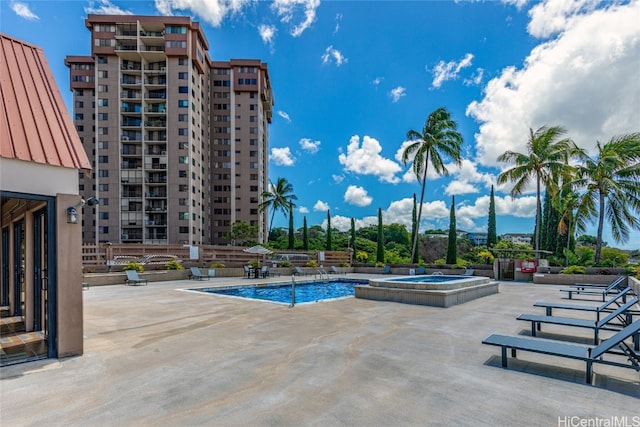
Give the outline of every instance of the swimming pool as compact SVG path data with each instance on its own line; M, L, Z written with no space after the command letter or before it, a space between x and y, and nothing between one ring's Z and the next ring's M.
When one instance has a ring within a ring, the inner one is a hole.
M296 282L295 287L295 296L296 304L354 296L354 289L356 285L366 284L368 281L341 279L335 279L327 281L314 281ZM218 287L214 288L201 288L189 289L192 291L204 292L214 294L238 297L243 298L256 299L288 304L291 304L291 282L275 284L243 286L222 288Z

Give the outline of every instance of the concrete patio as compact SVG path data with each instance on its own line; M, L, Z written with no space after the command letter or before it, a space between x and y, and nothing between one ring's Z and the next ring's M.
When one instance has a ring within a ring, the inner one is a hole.
M84 291L84 356L60 360L46 360L2 368L0 384L0 424L8 426L161 426L165 425L260 426L298 426L569 425L571 421L618 418L640 426L640 375L634 370L596 365L594 386L584 384L584 362L522 352L506 371L500 367L500 348L480 344L490 333L529 334L529 324L514 319L520 312L544 313L531 305L537 300L560 300L559 286L501 282L499 293L445 309L351 298L294 306L181 291L177 289L250 282L263 280L218 278L207 281L154 282L146 286L100 286ZM554 333L540 336L587 339L590 331L548 326L542 330ZM349 278L367 278L364 274L349 274Z

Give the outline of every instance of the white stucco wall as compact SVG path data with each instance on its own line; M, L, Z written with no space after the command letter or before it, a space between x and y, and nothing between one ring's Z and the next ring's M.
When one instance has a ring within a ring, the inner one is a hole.
M78 194L79 178L77 169L67 168L23 161L14 159L0 158L0 190L7 191L52 196L60 193L65 194Z

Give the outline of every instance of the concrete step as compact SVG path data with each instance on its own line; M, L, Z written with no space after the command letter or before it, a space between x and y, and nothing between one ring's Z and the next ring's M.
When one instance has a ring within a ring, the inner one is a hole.
M0 318L0 336L4 336L10 334L20 333L25 331L25 326L23 318L20 316L14 316L12 317L6 317Z

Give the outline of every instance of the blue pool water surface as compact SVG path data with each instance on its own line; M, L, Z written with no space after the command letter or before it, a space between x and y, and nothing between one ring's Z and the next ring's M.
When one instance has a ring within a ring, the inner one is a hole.
M296 303L301 303L332 299L350 296L354 295L354 286L362 284L366 284L366 281L338 279L324 282L303 282L295 284L295 295ZM246 286L223 289L217 288L200 288L192 290L203 292L254 299L266 300L270 301L291 304L291 282L288 283L276 284L265 286Z

